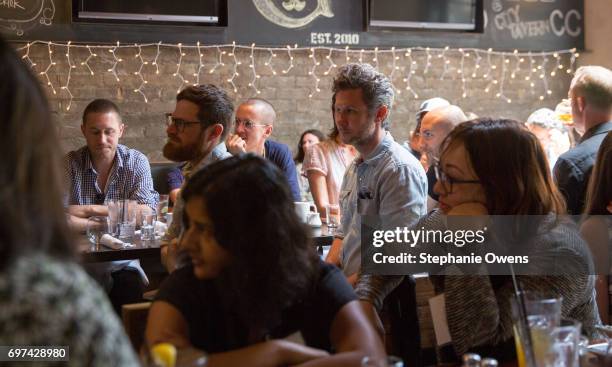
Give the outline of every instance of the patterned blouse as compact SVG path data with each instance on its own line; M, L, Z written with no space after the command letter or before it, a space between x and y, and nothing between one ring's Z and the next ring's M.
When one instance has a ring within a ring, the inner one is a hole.
M140 365L131 345L105 294L98 286L78 265L58 260L43 254L29 256L22 256L0 274L0 345L11 346L69 346L69 362L37 362L37 366L55 365L78 366L136 366ZM21 366L24 362L15 362L14 366ZM4 361L2 365L12 365Z
M307 175L308 171L316 171L324 175L325 174L329 203L338 205L340 189L344 175L348 167L356 156L354 148L347 146L342 146L332 139L330 139L314 145L309 148L306 152L302 167L303 175Z
M582 332L589 337L600 337L594 325L601 324L595 299L595 278L592 271L592 261L587 245L581 238L574 224L561 219L556 223L554 214L549 214L539 228L545 228L529 239L530 259L542 269L529 274L539 273L543 275L516 275L524 290L548 296L563 297L562 308L562 317L575 319L582 323ZM501 275L473 275L457 273L451 276L435 276L431 278L437 293L444 293L447 320L455 353L460 356L476 346L498 346L513 337L513 323L510 300L514 292L511 277ZM358 281L356 291L360 299L372 302L375 306L380 307L381 300L398 284L398 276L369 275L363 274ZM434 210L419 221L415 228L434 229L447 229L442 211ZM555 271L547 272L548 268Z

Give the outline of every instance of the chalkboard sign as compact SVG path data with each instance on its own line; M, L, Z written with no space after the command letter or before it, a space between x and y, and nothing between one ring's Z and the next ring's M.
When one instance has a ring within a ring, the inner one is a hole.
M5 36L14 40L42 40L115 43L156 42L225 44L234 41L239 44L255 43L262 46L282 46L287 45L365 48L376 47L444 46L463 47L494 48L498 50L547 50L577 48L584 49L584 0L484 0L482 33L438 31L378 30L367 29L367 0L227 0L227 27L166 25L152 24L72 23L72 0L0 0L0 29ZM192 0L174 0L175 3Z

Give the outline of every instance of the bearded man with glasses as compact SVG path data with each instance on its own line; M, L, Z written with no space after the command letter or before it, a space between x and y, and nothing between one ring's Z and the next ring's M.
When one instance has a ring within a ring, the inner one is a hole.
M176 97L177 102L174 112L166 114L166 125L167 141L163 149L164 156L171 161L186 163L182 170L185 184L193 174L208 165L231 156L226 147L225 142L231 127L234 106L231 99L223 89L211 84L185 87ZM182 231L183 225L182 217L184 204L179 191L173 210L173 220L167 231L161 246L161 252L162 262L170 273L180 264L178 237Z

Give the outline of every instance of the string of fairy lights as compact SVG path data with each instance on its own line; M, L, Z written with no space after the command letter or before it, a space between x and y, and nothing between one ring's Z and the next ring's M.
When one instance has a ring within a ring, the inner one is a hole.
M377 47L372 49L316 47L302 47L288 45L284 47L258 47L254 43L247 46L234 43L221 45L202 45L199 41L194 45L161 43L149 43L79 44L68 42L33 41L16 48L22 54L22 58L37 73L53 94L59 94L51 73L67 77L64 83L59 85L60 91L66 93L66 110L70 110L74 96L71 90L72 71L80 66L92 77L96 74L95 62L112 64L101 71L111 74L118 84L124 83L117 68L123 67L125 55L132 50L135 62L128 67L134 71L122 70L127 74L135 75L139 84L131 90L143 98L144 103L150 102L147 94L153 93L148 86L151 74L160 75L160 65L162 54L172 52L172 56L176 56L175 71L169 75L179 82L177 93L186 86L203 82L207 73L212 74L227 66L229 78L224 79L235 94L242 85L238 80L243 62L248 66L249 80L247 86L255 95L261 94L261 70L265 69L273 75L288 75L296 70L295 57L303 54L308 60L307 73L312 82L309 97L314 97L320 90L321 77L332 74L339 65L338 61L368 63L388 75L397 94L408 93L412 98L419 99L418 89L414 82L414 77L420 75L431 77L432 70L441 70L437 76L440 80L457 78L462 98L469 98L469 82L479 79L487 82L483 91L509 103L513 102L506 94L509 84L515 82L527 83L533 96L542 100L551 95L550 80L563 73L573 74L579 54L575 49L541 52L498 51L491 49L414 47L381 49ZM39 67L32 59L30 52L33 46L46 47L49 61ZM184 68L187 63L195 65L196 71L191 74ZM63 52L66 60L60 64L55 52ZM76 49L88 51L81 54L83 60L76 60ZM145 51L154 56L144 57ZM67 67L65 73L59 66ZM380 62L387 57L388 63ZM111 55L105 59L102 55Z

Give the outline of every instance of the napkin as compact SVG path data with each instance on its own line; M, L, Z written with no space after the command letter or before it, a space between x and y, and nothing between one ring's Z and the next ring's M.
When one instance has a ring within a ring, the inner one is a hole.
M101 244L109 248L117 250L122 249L126 247L130 247L131 245L130 243L126 243L114 237L109 234L105 234L101 237L100 242Z
M155 233L159 235L164 235L167 230L168 226L167 224L160 221L156 221L155 224Z

